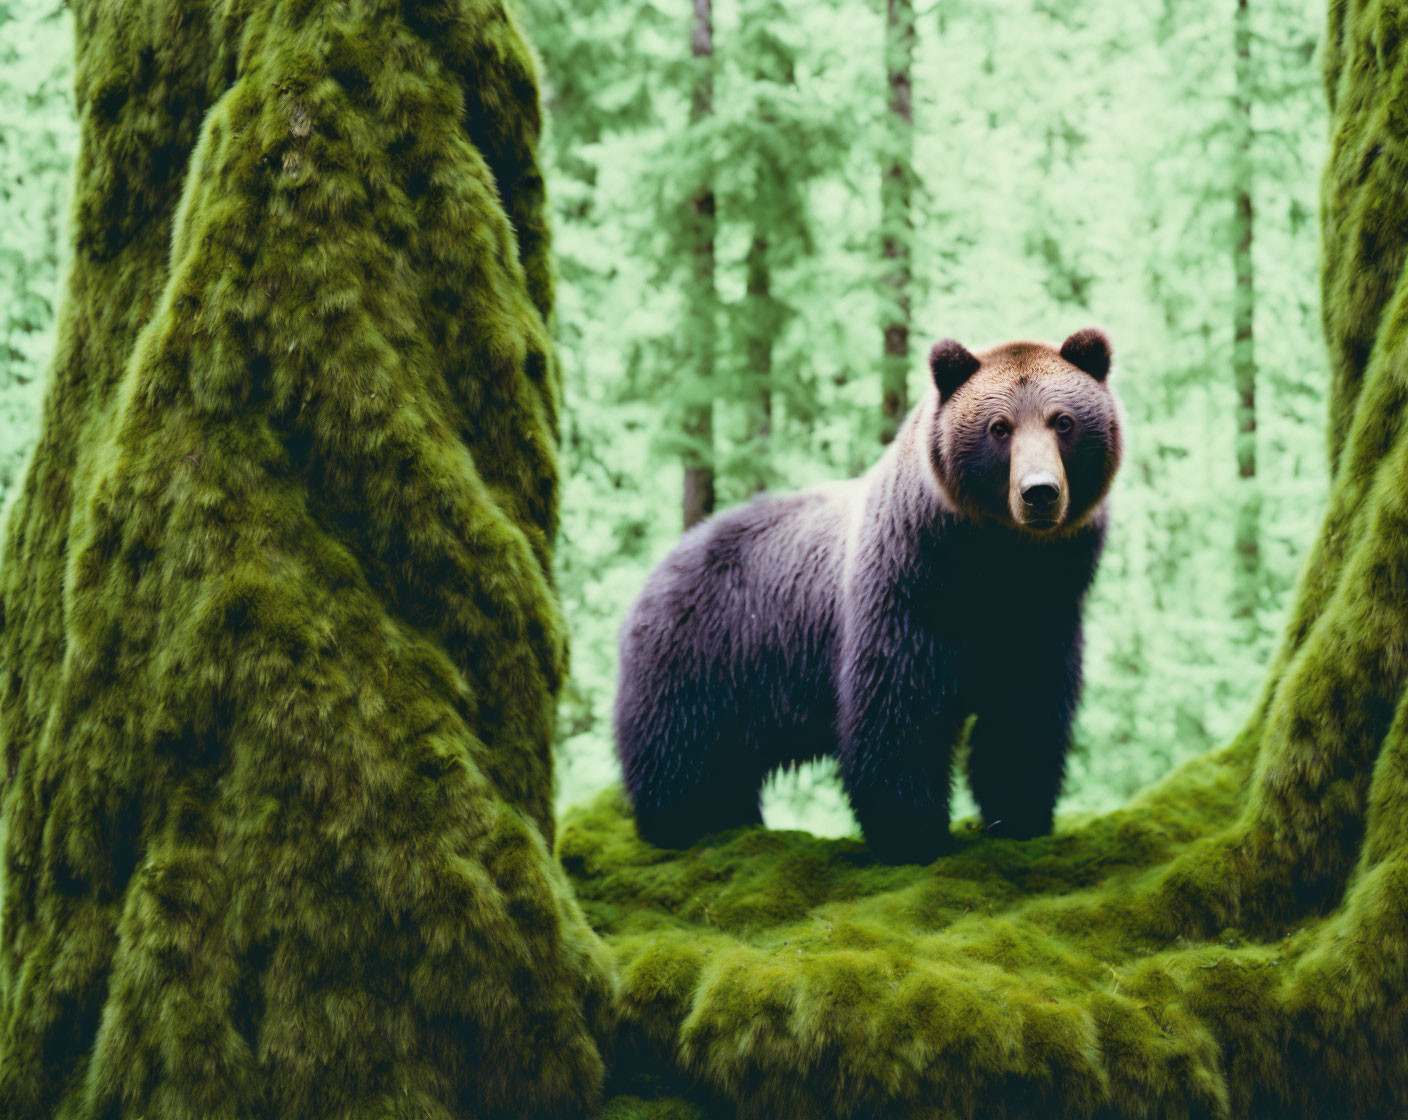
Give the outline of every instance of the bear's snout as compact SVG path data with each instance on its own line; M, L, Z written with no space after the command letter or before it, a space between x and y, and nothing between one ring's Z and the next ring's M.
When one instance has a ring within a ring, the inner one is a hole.
M1060 497L1059 481L1048 472L1040 472L1023 479L1021 483L1021 497L1024 505L1030 513L1046 515L1054 512Z
M1063 462L1054 436L1042 426L1027 424L1019 426L1013 437L1010 462L1009 507L1011 517L1018 526L1038 531L1051 529L1062 523L1068 510L1069 498Z

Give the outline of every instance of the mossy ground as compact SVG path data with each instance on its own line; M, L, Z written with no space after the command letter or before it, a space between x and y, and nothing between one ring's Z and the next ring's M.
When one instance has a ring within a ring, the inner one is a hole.
M1022 845L963 833L959 853L925 868L877 866L859 843L753 829L722 835L681 854L656 850L636 840L624 800L611 792L566 817L559 851L587 914L616 954L621 986L613 1117L687 1114L688 1103L745 1117L1396 1116L1408 1111L1408 413L1408 53L1408 12L1382 0L1334 0L1325 62L1334 126L1323 199L1325 316L1333 375L1329 512L1303 578L1289 626L1254 715L1229 748L1189 764L1122 811L1092 820L1062 822L1054 836Z

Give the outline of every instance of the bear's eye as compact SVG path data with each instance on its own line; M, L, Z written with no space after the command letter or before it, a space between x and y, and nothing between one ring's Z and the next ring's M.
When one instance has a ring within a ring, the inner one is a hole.
M1065 414L1060 414L1053 420L1053 426L1058 433L1063 434L1069 434L1075 426L1073 418L1069 415Z
M1007 438L1010 434L1010 427L1006 421L1001 419L996 419L991 422L989 426L989 432L995 439L1002 440Z

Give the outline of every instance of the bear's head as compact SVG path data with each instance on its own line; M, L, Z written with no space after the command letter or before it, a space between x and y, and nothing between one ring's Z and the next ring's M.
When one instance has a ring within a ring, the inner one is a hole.
M932 465L941 489L960 513L978 520L996 521L1036 534L1058 534L1079 528L1101 504L1119 464L1122 450L1121 409L1107 381L1112 355L1104 332L1091 328L1074 333L1059 347L1033 342L1010 342L973 353L951 339L933 346L929 361L937 398L928 440Z

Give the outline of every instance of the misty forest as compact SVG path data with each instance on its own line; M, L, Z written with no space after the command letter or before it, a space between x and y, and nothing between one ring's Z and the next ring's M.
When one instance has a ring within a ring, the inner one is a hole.
M1379 0L868 0L0 0L0 1118L547 1118L1390 1117L1408 1109L1408 9ZM1084 607L1084 683L1052 834L1017 841L990 832L956 767L952 851L927 864L884 862L869 849L832 758L776 772L762 791L763 820L676 850L640 838L614 746L619 630L647 577L690 527L755 497L863 474L927 392L932 343L1062 338L1095 324L1110 336L1125 439L1103 558Z

